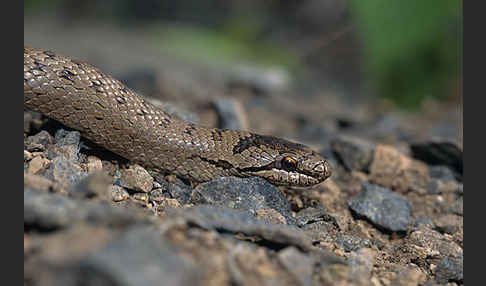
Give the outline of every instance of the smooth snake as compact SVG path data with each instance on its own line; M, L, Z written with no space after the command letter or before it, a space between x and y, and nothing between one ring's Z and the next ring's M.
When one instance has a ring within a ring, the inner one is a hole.
M306 146L275 137L255 134L251 132L202 127L175 118L146 101L119 81L88 64L53 52L28 47L24 47L24 107L42 114L80 132L82 136L119 155L150 170L167 174L173 174L196 183L208 181L222 176L235 176L242 177L259 176L276 185L295 186L311 186L326 180L331 174L331 166L323 157Z

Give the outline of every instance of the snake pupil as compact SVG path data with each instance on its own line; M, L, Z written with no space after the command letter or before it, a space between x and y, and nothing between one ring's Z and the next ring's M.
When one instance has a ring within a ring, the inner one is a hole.
M297 166L297 164L296 160L290 157L284 157L282 160L282 165L285 170L292 171L296 170Z

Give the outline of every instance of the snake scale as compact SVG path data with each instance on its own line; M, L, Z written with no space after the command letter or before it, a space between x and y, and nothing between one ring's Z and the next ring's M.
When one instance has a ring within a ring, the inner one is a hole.
M119 81L88 64L50 51L24 47L24 107L42 114L80 132L82 136L119 155L150 170L167 174L173 174L196 183L208 181L222 176L235 176L242 177L259 176L276 185L295 186L310 186L322 182L331 175L331 166L324 158L304 145L271 136L258 135L251 132L202 127L172 117L146 101Z

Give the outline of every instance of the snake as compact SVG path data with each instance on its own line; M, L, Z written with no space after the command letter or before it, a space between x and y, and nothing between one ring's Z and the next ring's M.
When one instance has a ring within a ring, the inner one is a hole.
M81 136L118 155L151 171L167 174L172 174L195 183L202 183L222 177L234 176L243 178L257 176L265 179L274 185L304 187L320 184L332 175L331 165L325 158L305 145L269 135L261 135L247 131L205 127L173 117L152 104L118 80L87 63L52 51L24 46L24 108L37 112L66 126L80 132Z

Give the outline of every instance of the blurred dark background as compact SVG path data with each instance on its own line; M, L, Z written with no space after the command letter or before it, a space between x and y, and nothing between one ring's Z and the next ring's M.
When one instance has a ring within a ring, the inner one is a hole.
M420 110L427 100L449 101L458 104L462 99L462 1L450 0L415 0L394 2L373 0L364 1L356 0L256 1L215 0L201 1L188 0L170 1L108 0L64 1L56 0L44 1L24 0L25 44L56 50L72 56L88 57L115 73L126 68L151 65L159 55L173 60L219 67L229 67L243 64L282 71L280 75L292 78L292 82L305 90L334 90L354 100L366 100L371 97L381 99L394 107L415 111Z

